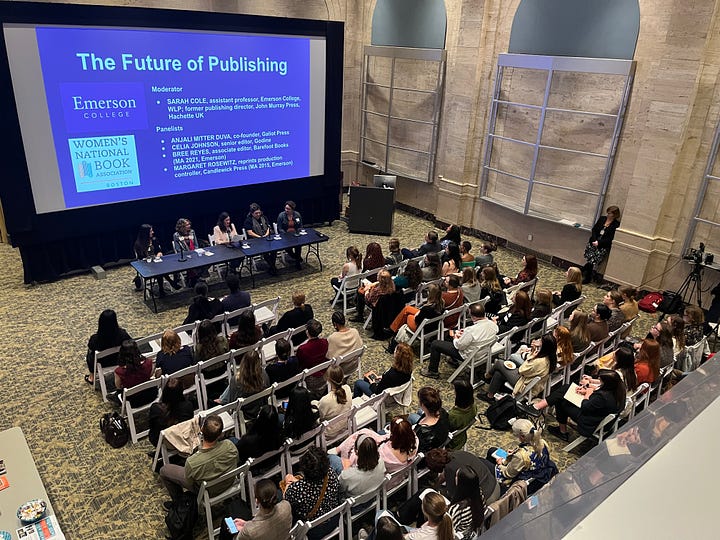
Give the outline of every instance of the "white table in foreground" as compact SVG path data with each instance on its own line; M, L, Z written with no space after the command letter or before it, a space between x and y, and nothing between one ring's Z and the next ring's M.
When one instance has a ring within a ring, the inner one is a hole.
M16 514L18 508L27 501L35 499L43 499L47 504L46 515L52 515L54 512L23 433L19 426L0 432L0 459L4 460L7 471L5 474L10 486L0 492L0 530L8 531L15 539L15 531L22 526Z

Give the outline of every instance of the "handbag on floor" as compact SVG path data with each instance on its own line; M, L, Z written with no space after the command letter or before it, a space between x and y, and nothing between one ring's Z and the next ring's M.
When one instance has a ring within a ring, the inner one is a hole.
M119 448L123 446L128 442L130 434L128 425L126 419L116 412L104 414L100 421L100 430L103 435L106 442L114 448Z

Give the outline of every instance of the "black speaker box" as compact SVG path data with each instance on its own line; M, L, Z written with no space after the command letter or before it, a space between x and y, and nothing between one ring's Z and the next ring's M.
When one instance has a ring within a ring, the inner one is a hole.
M391 189L360 186L351 186L349 191L350 205L349 229L350 233L358 233L388 235L392 234L394 214L395 190Z

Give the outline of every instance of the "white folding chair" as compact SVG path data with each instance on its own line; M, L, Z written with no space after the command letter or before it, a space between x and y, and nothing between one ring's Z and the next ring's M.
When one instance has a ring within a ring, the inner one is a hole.
M233 350L205 361L198 362L198 378L199 392L198 399L203 403L198 405L203 409L208 409L215 405L209 397L208 388L211 384L224 380L229 384L230 377L232 376L232 367ZM225 370L220 371L221 366Z
M232 470L227 472L212 480L202 482L197 497L198 508L204 510L206 521L208 536L209 540L214 538L219 534L220 528L215 529L213 525L212 507L220 504L232 498L239 496L247 501L246 478L252 459L246 463ZM232 485L216 494L217 489L232 480Z
M304 522L308 531L337 518L337 526L332 529L327 535L323 536L321 540L331 540L329 539L345 540L345 524L344 514L350 510L349 500L347 500L332 510L312 520Z
M347 438L352 432L352 415L355 409L352 406L350 409L338 415L331 419L323 421L324 428L321 433L321 446L326 449L333 446L339 442Z
M285 463L286 450L285 446L291 442L291 439L287 439L278 449L269 451L256 458L251 458L250 462L250 466L247 472L248 492L249 500L253 506L253 514L256 514L257 506L255 498L255 484L254 477L269 478L277 475L283 477L287 474L288 468Z
M165 376L167 379L172 378L177 378L181 380L183 388L183 394L192 401L193 395L197 405L195 409L196 412L204 408L202 398L199 390L200 386L199 379L199 364L192 365Z
M146 336L135 340L136 343L141 350L146 345L151 348L151 353L143 355L147 357L156 355L161 349L161 339L164 331Z
M361 359L367 348L364 344L363 346L344 355L337 356L336 364L342 368L345 377L348 377L357 370L357 377L359 380L362 376L361 369Z
M266 300L262 302L252 304L252 309L255 316L256 324L260 325L265 324L272 325L277 323L278 319L278 309L281 298L282 297L279 296Z
M121 410L127 419L129 429L132 443L135 444L142 438L148 435L149 431L149 426L142 431L138 431L136 425L136 415L149 410L152 403L159 401L161 389L166 379L161 377L148 380L133 387L123 389L122 395ZM150 394L154 391L155 393L154 398L141 405L133 406L131 402L134 396Z
M420 352L419 357L422 363L426 358L430 356L430 352L425 353L427 340L430 338L437 338L442 330L441 329L441 322L445 315L444 313L436 317L429 319L423 319L407 343L408 345L413 346L417 340L419 343Z
M229 321L236 321L239 316L244 312L253 310L253 306L251 305L228 312L225 313L225 321L223 325L223 331L225 336L229 338L232 333L237 330L237 325L231 325Z
M348 298L354 297L360 285L360 282L368 273L360 273L350 276L345 276L340 282L338 286L333 286L335 293L331 307L333 311L338 302L342 301L342 311L346 317L348 312L355 309L354 307L348 309Z
M294 465L298 463L302 455L310 444L314 444L325 452L323 433L327 425L323 422L305 433L301 437L294 439L290 439L284 447L286 454L284 463L287 468L285 473L293 473Z
M353 398L352 402L353 406L350 417L350 430L352 433L375 422L375 431L383 430L385 414L385 409L384 405L388 395L385 391L372 397L364 396Z
M246 418L247 411L253 408L258 408L258 403L270 405L273 405L274 392L278 383L274 383L270 386L262 391L245 398L239 398L238 417L241 435L246 435L248 424L252 423L256 419L253 416Z
M577 373L582 374L587 363L589 355L596 345L595 343L591 342L583 351L574 354L575 358L574 362L570 366L566 367L564 384L569 384L573 376Z
M347 538L353 538L353 524L369 513L375 517L381 511L381 507L383 500L383 493L385 492L387 485L391 478L391 474L386 474L384 480L377 488L348 499L350 510L346 514Z
M173 330L177 333L181 340L181 344L184 346L186 345L194 348L195 344L195 331L200 321L196 321L176 327Z
M568 452L580 445L583 442L589 438L594 440L598 443L603 441L607 437L617 430L617 414L608 414L600 423L596 429L590 437L587 437L580 435L564 448L563 451Z
M108 391L106 377L113 374L116 367L117 367L117 363L103 367L100 361L104 358L118 353L120 347L118 346L94 352L94 361L93 374L95 382L95 386L99 385L101 392L102 398L105 402L109 402L108 395Z
M386 389L385 392L388 395L387 402L391 403L400 407L401 413L399 414L405 414L412 401L413 395L413 386L414 376L411 376L410 380L404 384L396 387ZM386 411L388 408L387 403L386 404Z
M484 373L488 372L490 368L488 364L490 357L492 348L496 342L494 338L480 346L472 357L466 360L463 360L451 375L447 381L451 383L467 369L470 371L470 384L475 388L480 386L480 382L476 383L475 369L480 366L485 365Z

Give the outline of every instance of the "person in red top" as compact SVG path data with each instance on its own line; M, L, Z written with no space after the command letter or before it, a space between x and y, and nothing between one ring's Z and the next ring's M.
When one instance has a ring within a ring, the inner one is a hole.
M460 286L460 278L456 275L451 275L446 278L446 291L442 293L442 297L444 304L445 310L451 310L462 306L464 301L464 294ZM460 315L458 314L445 318L443 323L446 328L454 328L457 324Z
M635 367L635 371L637 378L637 384L639 385L646 382L652 384L656 381L659 376L660 367L660 346L658 342L653 339L644 339L636 356Z
M306 326L307 341L298 347L296 354L299 366L301 370L313 368L327 360L328 344L327 339L319 337L322 332L322 325L317 319L311 319ZM321 396L325 393L326 387L324 376L325 371L320 371L307 378L306 383L307 388L315 397Z
M118 355L118 362L119 366L115 369L114 376L115 385L118 391L127 388L131 388L150 379L153 369L153 363L151 359L143 357L139 350L136 342L131 340L124 340L120 347ZM144 392L133 396L130 401L133 406L136 406L148 403L154 399L157 395L157 390L154 388L145 394Z

